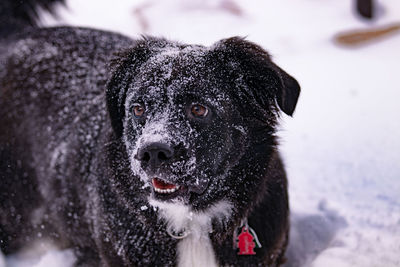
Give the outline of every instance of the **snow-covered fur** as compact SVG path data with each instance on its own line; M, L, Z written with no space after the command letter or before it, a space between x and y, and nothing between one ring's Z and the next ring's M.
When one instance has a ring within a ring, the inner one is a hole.
M90 29L69 27L41 28L26 26L23 30L8 31L1 28L0 55L0 248L7 255L31 243L49 239L61 248L74 248L78 266L275 266L283 262L289 227L286 177L276 146L275 131L280 110L291 116L295 108L300 89L296 81L272 62L267 52L257 45L237 37L222 40L209 47L189 45L151 37L135 40L113 33ZM240 256L235 245L235 233L244 220L257 232L262 247L255 249L256 255ZM155 179L175 188L173 193L156 192ZM199 116L195 108L204 111ZM22 16L15 21L24 21Z

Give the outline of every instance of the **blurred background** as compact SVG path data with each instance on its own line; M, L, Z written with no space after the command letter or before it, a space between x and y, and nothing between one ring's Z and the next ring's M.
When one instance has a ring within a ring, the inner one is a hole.
M47 26L62 25L85 26L119 32L138 39L142 34L160 36L184 42L210 45L222 38L239 35L260 44L271 53L275 62L298 80L302 87L302 92L293 118L282 115L281 129L279 133L284 160L288 171L290 200L292 215L292 230L288 266L400 266L400 118L400 0L360 1L357 12L357 1L343 0L184 0L67 0L67 7L60 7L57 19L44 14L42 23Z

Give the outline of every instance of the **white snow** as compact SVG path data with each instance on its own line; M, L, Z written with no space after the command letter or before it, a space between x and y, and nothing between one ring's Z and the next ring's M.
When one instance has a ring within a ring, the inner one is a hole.
M74 266L76 259L71 249L63 250L58 250L50 245L48 244L37 244L36 247L29 250L24 251L18 254L7 257L7 259L3 259L0 251L0 267L47 267L51 266L58 267L70 267Z
M4 267L5 265L5 260L4 256L0 250L0 267Z
M400 34L396 34L381 41L357 48L347 48L336 45L332 37L341 31L359 28L363 29L400 21L400 2L396 0L379 1L381 14L372 22L362 21L351 11L352 1L344 0L282 0L278 1L214 0L152 0L146 1L68 0L68 9L60 9L61 20L57 21L46 16L43 23L48 25L65 24L88 26L116 31L135 37L143 33L194 43L209 45L222 38L237 35L246 36L250 40L259 43L271 53L278 64L300 82L302 91L294 118L284 117L282 121L281 148L288 173L290 186L290 202L293 215L293 235L290 251L302 250L307 258L301 262L306 266L322 267L329 266L360 266L364 267L381 266L400 266L400 124L398 116L400 112ZM61 255L54 251L40 259L52 261ZM300 245L307 243L322 244L312 251ZM318 230L333 232L324 239L318 239ZM296 231L305 222L318 222L302 231ZM67 266L65 261L61 259L45 266ZM314 219L313 214L319 215L322 220Z

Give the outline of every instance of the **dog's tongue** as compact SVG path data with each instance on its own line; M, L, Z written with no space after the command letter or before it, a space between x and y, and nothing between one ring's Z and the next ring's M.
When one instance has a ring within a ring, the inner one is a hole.
M158 189L172 189L176 188L176 185L167 183L162 180L157 178L153 178L152 181L153 186Z

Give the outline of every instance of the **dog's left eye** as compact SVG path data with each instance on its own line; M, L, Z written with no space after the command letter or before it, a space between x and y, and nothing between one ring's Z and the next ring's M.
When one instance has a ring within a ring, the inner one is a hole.
M208 108L199 104L196 104L191 107L191 112L193 116L203 118L207 116L208 114Z
M133 111L134 115L136 118L140 118L144 115L145 109L143 105L139 104L134 104Z

